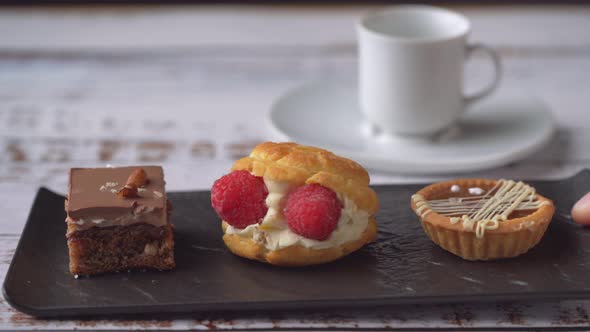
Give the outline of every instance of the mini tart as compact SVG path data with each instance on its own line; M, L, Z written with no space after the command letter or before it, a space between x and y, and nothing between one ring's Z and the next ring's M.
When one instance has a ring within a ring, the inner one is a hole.
M552 218L555 208L552 201L536 193L537 207L525 210L516 210L509 214L507 220L499 221L496 229L484 229L483 234L476 234L477 224L473 225L473 229L466 229L461 219L453 223L450 216L434 211L428 201L458 197L467 198L475 196L469 192L467 188L480 188L487 192L500 185L502 180L474 179L459 179L430 185L422 189L412 196L411 207L421 220L421 224L425 232L432 241L444 249L467 260L489 260L514 257L525 253L539 242L544 234ZM459 214L451 217L461 217ZM451 191L452 187L456 192ZM492 193L497 192L497 188Z
M368 212L369 218L365 231L355 240L349 241L338 246L321 249L308 248L298 244L276 250L271 250L252 239L235 234L226 234L226 229L229 225L223 220L222 227L224 233L223 240L230 251L239 256L279 266L304 266L325 263L335 260L355 251L376 238L377 232L377 225L374 216L379 207L377 195L369 186L369 176L366 170L356 162L336 155L323 149L299 145L295 143L281 143L265 142L255 147L249 156L236 161L231 171L246 170L254 175L274 181L288 183L293 187L301 186L305 184L319 184L330 189L354 202L358 208Z

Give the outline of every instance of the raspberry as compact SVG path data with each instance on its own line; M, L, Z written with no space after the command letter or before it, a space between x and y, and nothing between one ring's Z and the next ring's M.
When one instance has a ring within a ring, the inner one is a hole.
M297 234L312 239L321 241L327 239L336 227L340 217L342 207L337 197L336 193L332 190L317 184L308 184L295 189L287 198L284 211L285 218L290 229Z
M220 217L229 224L237 228L244 228L251 224L256 224L266 215L268 208L265 202L268 191L262 178L254 176L247 171L240 170L225 175L216 181L213 185L211 191L211 200L212 206Z

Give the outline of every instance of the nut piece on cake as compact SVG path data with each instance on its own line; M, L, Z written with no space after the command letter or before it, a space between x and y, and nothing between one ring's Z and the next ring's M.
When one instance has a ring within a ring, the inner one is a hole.
M102 168L74 168L70 170L68 194L65 206L67 214L66 221L70 263L70 273L77 275L88 275L139 268L166 270L175 268L173 230L169 220L169 203L166 196L163 169L158 166L139 166L137 167Z

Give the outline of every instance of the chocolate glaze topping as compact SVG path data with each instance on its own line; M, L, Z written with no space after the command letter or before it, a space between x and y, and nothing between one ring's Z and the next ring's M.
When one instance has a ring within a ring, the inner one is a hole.
M151 212L165 216L167 199L165 191L164 177L162 168L158 166L133 166L131 167L105 168L71 168L69 177L68 200L66 204L66 209L69 219L74 220L97 218L113 219L128 214ZM116 191L124 186L130 174L137 168L143 168L147 174L148 183L139 190L139 197L123 199L117 196Z

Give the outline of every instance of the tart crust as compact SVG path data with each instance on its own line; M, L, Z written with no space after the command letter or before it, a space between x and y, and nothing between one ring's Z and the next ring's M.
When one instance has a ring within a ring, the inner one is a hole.
M498 228L486 230L483 238L477 238L475 230L465 230L460 222L452 224L450 218L434 211L429 212L423 217L418 213L415 199L411 199L411 207L421 220L421 224L425 232L432 241L444 249L467 260L489 260L514 257L523 254L540 242L552 218L555 208L553 202L539 194L536 194L538 200L548 202L527 215L499 222ZM427 200L441 197L445 193L449 193L452 185L457 185L461 187L479 187L490 188L494 186L497 180L479 179L459 179L430 185L415 193Z

